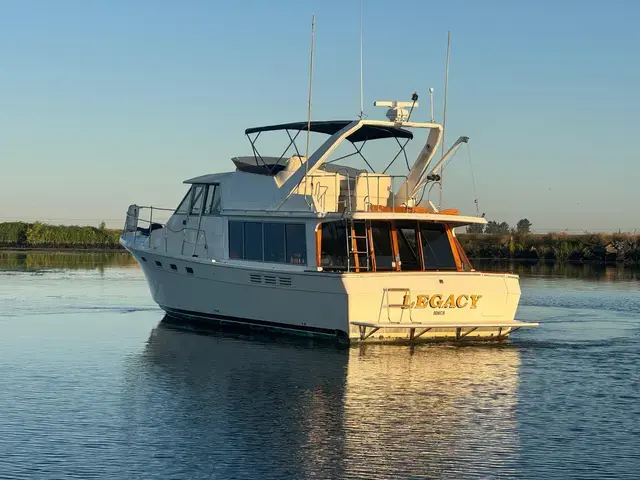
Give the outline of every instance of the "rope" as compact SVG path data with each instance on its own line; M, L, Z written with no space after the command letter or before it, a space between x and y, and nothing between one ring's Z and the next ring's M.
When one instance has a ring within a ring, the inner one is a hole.
M472 183L473 193L474 197L474 201L476 208L478 218L480 215L479 211L479 207L475 184L475 180L474 175L472 162L471 157L470 147L469 143L466 144L467 148L467 149L470 167Z

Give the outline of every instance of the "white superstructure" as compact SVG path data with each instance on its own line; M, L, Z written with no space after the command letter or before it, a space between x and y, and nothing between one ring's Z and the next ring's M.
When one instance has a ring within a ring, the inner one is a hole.
M254 155L233 158L236 171L204 175L186 181L190 190L165 223L157 221L164 209L130 205L121 241L141 265L155 301L172 317L306 334L330 336L357 341L415 341L439 338L503 338L518 328L537 325L513 320L521 293L517 275L478 272L473 269L454 233L455 227L486 222L483 218L458 215L458 211L419 206L424 190L439 181L438 170L467 138L462 136L436 164L432 162L443 133L440 124L410 121L415 102L376 102L389 108L386 121L366 120L291 123L246 129ZM363 154L364 144L390 141L400 149L384 171L377 171ZM406 145L417 133L426 131L426 142L405 176L389 175L386 170L399 158L407 159ZM291 142L281 157L263 157L257 149L258 136L284 131ZM310 133L328 136L308 157L299 151L295 140ZM364 170L333 162L351 156L359 159ZM353 148L356 152L335 158L337 148Z

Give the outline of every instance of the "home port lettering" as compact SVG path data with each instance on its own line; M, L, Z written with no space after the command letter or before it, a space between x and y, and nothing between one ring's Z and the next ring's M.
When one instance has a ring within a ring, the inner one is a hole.
M479 301L482 297L482 295L469 295L465 294L459 295L449 295L435 294L431 295L418 295L413 302L410 295L403 295L403 302L399 307L404 309L411 308L415 309L430 308L434 309L455 308L465 308L476 309Z

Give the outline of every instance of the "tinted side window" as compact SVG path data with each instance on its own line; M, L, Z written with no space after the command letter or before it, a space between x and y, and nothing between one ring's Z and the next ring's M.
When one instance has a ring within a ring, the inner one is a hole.
M269 262L277 262L281 263L285 262L286 253L285 252L285 224L281 223L274 223L266 222L263 224L264 232L264 261Z
M215 214L218 209L218 201L219 195L218 191L219 189L217 185L213 184L207 186L207 191L205 203L205 209L202 215L210 215Z
M420 227L422 238L423 252L425 264L425 269L448 269L455 270L457 269L454 257L452 252L450 243L444 226L439 224L422 223Z
M261 222L244 222L244 258L247 260L263 261L263 247L262 224Z
M321 224L321 266L329 269L333 268L340 269L345 269L347 264L347 247L346 232L344 222L329 222Z
M286 237L286 263L305 264L307 263L306 256L306 245L305 224L287 224L285 229Z
M185 196L176 210L176 213L181 214L186 214L189 212L190 208L192 193L192 188L194 187L191 187Z
M374 247L376 266L376 270L395 270L392 246L391 241L391 227L390 222L371 222L371 230Z
M229 221L229 258L234 259L244 259L244 222L236 221Z
M418 222L413 221L409 222L396 222L396 231L397 235L399 252L401 263L401 270L422 270L419 248L417 241L418 237Z
M204 196L205 185L194 185L193 190L192 200L190 214L193 215L200 215L201 210Z

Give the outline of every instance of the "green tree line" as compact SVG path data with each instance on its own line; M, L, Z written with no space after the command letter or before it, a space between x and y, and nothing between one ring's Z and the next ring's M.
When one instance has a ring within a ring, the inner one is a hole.
M528 219L524 218L517 222L515 229L511 228L507 222L502 222L488 221L486 225L482 224L472 224L467 227L467 233L476 234L505 235L503 234L530 234L532 224Z
M538 234L512 232L500 234L479 234L467 233L457 235L462 246L470 258L552 260L563 262L582 263L596 263L619 262L631 265L640 265L640 235L632 234L605 234L597 233L575 234L558 233Z
M109 249L120 248L119 241L120 230L106 229L103 222L99 228L88 226L70 226L50 225L39 222L30 223L20 222L6 222L0 224L0 247L29 248L98 248Z

